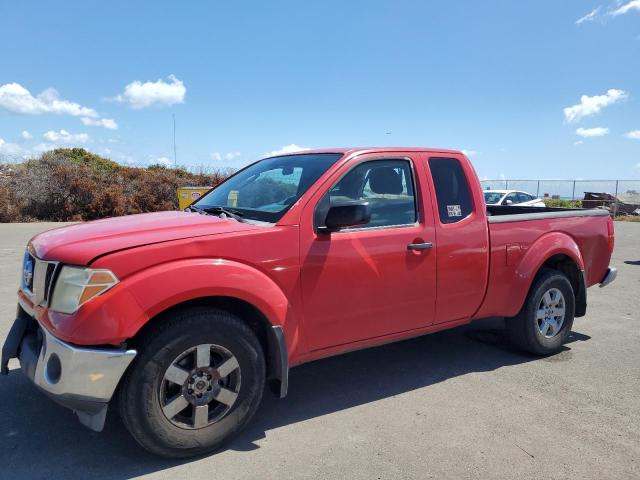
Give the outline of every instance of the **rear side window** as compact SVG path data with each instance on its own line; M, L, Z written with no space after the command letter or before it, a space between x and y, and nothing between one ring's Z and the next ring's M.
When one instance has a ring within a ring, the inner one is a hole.
M439 214L441 223L447 224L457 222L468 216L472 210L472 205L471 192L465 175L459 161L451 158L429 158L429 165L435 188Z
M533 197L530 195L523 192L519 192L518 195L518 199L519 203L522 203L527 202L533 200Z

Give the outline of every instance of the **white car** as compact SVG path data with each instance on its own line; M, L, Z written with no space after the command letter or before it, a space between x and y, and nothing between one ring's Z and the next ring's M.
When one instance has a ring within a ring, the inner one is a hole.
M484 190L485 203L488 205L515 205L522 206L545 207L545 204L542 199L525 192L512 190Z

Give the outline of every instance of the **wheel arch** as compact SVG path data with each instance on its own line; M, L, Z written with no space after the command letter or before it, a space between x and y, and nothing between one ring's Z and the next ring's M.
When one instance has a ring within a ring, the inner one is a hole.
M221 308L233 313L246 323L255 332L263 347L266 358L269 384L281 398L287 391L289 360L289 353L294 352L300 343L297 321L288 297L279 285L263 272L250 265L227 259L196 258L176 261L154 266L124 280L123 284L146 315L137 322L126 322L121 334L127 343L135 344L138 339L177 309L206 305L212 308Z
M279 325L273 325L266 315L258 308L249 302L240 298L228 296L207 296L190 299L173 305L158 313L147 321L127 343L128 348L136 348L143 338L178 311L193 308L201 307L224 310L235 315L250 328L263 348L267 370L267 382L272 392L280 398L286 396L288 388L288 353L283 328Z
M532 287L536 279L545 269L558 271L566 275L573 288L575 299L575 308L574 317L580 317L584 316L586 312L587 296L584 272L572 258L565 254L557 254L548 258L542 265L532 283Z
M575 296L575 317L585 316L586 308L586 288L584 270L584 263L580 249L573 238L563 232L552 232L541 237L528 249L515 271L515 278L519 280L512 285L511 294L518 299L517 306L517 312L522 308L531 291L538 277L547 269L557 270L567 276L572 286Z

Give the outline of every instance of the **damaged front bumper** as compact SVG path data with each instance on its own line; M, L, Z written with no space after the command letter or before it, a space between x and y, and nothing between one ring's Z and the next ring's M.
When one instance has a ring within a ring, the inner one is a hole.
M9 333L2 350L1 373L8 374L8 362L10 358L18 358L23 372L33 383L59 404L71 409L76 413L81 423L96 431L102 431L106 416L108 405L122 376L138 352L132 350L109 348L90 348L74 346L57 338L38 324L36 320L19 307L17 317Z

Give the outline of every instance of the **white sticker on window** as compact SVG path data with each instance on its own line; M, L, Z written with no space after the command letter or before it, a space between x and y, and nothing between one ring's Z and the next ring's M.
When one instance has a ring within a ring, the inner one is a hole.
M462 215L461 210L461 206L459 205L447 205L447 212L449 217L461 217Z

